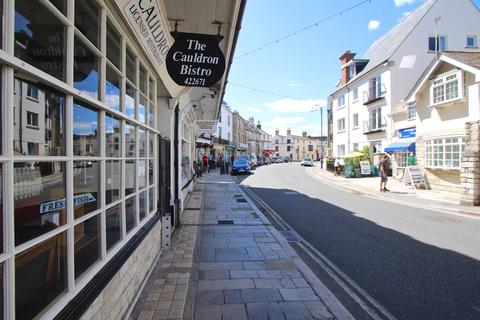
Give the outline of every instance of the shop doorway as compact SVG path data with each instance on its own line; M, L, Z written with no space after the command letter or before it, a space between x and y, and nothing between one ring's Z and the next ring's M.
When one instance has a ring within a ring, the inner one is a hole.
M175 222L173 213L174 211L170 203L171 192L170 161L170 140L159 137L159 170L158 205L158 209L161 215L170 215L172 226Z

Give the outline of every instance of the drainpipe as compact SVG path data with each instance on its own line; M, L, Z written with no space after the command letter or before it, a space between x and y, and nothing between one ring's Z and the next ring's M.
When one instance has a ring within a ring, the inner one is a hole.
M174 225L176 228L180 226L179 216L180 206L180 201L179 194L180 196L180 191L179 160L179 106L178 101L175 106L174 113L174 173L175 171L174 178Z

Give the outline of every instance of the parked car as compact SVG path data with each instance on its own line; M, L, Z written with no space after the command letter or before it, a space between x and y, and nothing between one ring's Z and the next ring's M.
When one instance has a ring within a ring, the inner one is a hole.
M284 163L284 158L282 157L278 157L277 162L278 163Z
M265 164L264 162L264 158L260 156L257 156L257 165L260 166L261 166Z
M301 166L313 166L314 164L312 158L308 157L305 157L301 162Z
M234 160L234 161L231 172L232 175L243 173L245 173L249 174L251 169L249 162L249 158L248 158L244 156L241 156Z
M292 162L292 160L290 156L284 156L283 160L284 158L284 162L288 162L286 163L291 162Z
M271 163L278 163L278 158L276 157L272 157L271 159Z
M264 161L264 162L265 165L269 165L271 162L270 158L266 157L263 157Z

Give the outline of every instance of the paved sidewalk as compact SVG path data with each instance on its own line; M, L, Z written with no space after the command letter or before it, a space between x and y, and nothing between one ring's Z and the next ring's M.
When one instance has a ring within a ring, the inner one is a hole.
M183 214L181 227L174 238L172 249L163 253L132 313L131 319L196 319L200 320L241 319L354 319L331 293L313 274L281 235L273 228L265 217L229 176L211 172L200 179Z
M419 189L414 189L404 184L400 181L390 176L386 187L391 191L386 193L379 192L379 177L345 178L341 176L335 176L330 172L322 169L317 162L314 167L312 167L310 172L316 177L347 189L369 194L374 194L379 197L400 200L406 203L419 204L430 206L434 209L439 208L456 211L476 216L480 216L480 207L472 206L460 205L461 195L456 193L444 191Z

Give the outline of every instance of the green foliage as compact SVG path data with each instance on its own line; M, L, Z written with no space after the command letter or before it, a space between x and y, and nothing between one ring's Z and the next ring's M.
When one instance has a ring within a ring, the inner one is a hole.
M360 152L364 154L365 158L365 159L370 160L370 151L369 146L364 146L361 150Z

